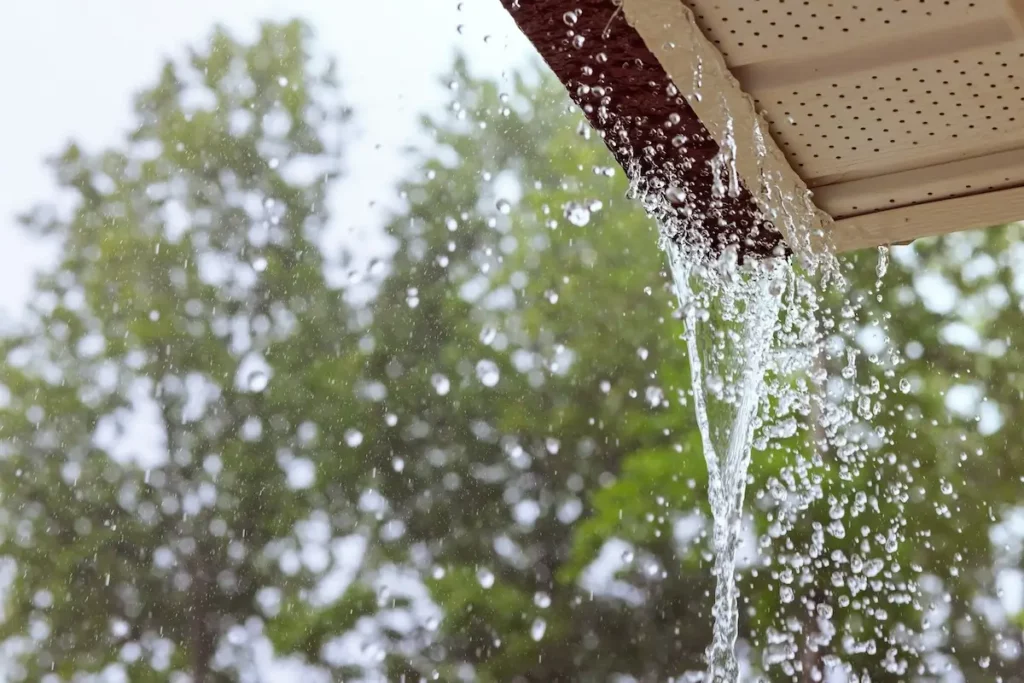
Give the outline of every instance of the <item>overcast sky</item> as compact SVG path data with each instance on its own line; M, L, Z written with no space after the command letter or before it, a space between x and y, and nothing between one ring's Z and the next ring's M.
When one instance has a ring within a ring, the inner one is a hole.
M349 0L178 0L169 3L146 0L40 0L6 3L0 29L0 62L3 66L4 104L0 127L0 315L16 314L30 293L32 272L45 262L48 248L24 237L14 222L14 215L53 195L53 185L43 161L72 138L91 150L115 143L132 124L131 100L133 93L153 82L163 57L181 54L183 46L202 42L217 21L249 38L259 20L302 17L314 26L321 46L338 57L345 93L357 111L358 135L347 155L351 173L339 198L345 210L334 212L342 232L376 227L369 203L374 200L384 203L393 198L392 182L402 169L399 150L415 131L415 119L420 110L443 102L444 92L436 87L437 76L450 64L454 49L464 49L477 71L498 77L530 55L530 48L496 0L378 0L372 3Z

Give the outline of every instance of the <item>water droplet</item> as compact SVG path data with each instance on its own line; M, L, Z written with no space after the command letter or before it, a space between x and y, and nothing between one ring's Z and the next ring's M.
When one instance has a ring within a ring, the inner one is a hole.
M150 321L156 322L160 319L160 315L159 311L155 310L151 310L148 316Z
M498 199L496 203L496 207L499 212L504 215L510 214L511 210L511 206L510 202L505 199Z
M497 328L490 326L486 326L480 331L479 339L482 343L489 346L495 339L497 335Z
M437 394L441 396L444 396L448 394L450 390L450 381L445 375L438 373L431 376L431 382Z
M404 471L405 466L405 462L403 458L399 457L395 457L392 461L392 466L395 472L400 473Z
M265 271L267 267L268 263L266 258L262 257L257 257L252 264L253 269L257 272L261 273Z
M568 11L563 14L563 19L564 23L568 26L573 26L577 23L578 19L578 14L574 11Z
M269 378L265 372L261 370L256 370L251 372L246 379L246 385L250 391L257 392L262 392L268 386Z
M911 390L911 382L906 378L902 378L899 383L899 388L902 393L909 393Z
M589 209L581 204L576 202L568 202L564 208L564 214L567 220L574 225L581 227L589 223L591 213Z
M530 633L533 640L538 642L544 637L546 630L546 623L544 619L540 618L536 618L531 625Z
M585 44L585 39L583 35L579 34L573 37L572 43L575 48L580 48Z
M288 77L282 76L278 78L278 82L281 87L287 87L289 83Z
M364 437L360 431L355 429L347 429L344 435L345 442L348 446L354 448L362 444Z
M628 563L632 563L635 557L634 552L630 549L623 551L622 558L623 562Z
M536 606L542 609L547 609L551 604L551 600L550 596L546 592L539 591L535 593L533 601Z
M944 495L951 495L953 492L953 486L951 482L947 481L942 481L940 485L940 489Z
M883 278L887 272L889 260L889 248L886 246L880 246L878 249L878 261L876 267L876 274L879 279Z
M495 584L495 577L493 573L486 568L479 568L476 575L480 586L485 589L489 589Z
M446 571L444 567L440 566L435 566L432 570L431 574L433 579L439 580L445 577Z
M483 359L478 362L476 366L476 375L481 384L487 387L494 387L498 382L500 378L500 371L497 365L494 361L487 359Z

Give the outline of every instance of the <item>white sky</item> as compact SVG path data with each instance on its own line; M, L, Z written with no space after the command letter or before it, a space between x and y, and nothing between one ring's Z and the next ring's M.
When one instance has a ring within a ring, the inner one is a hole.
M45 262L50 249L23 236L13 216L53 196L53 185L43 161L73 138L91 151L115 143L132 124L131 95L155 81L161 60L205 39L216 21L249 37L259 19L303 17L315 28L320 45L338 58L345 94L356 109L357 118L347 155L348 174L335 212L336 229L343 233L377 227L369 202L393 200L392 182L403 169L398 149L409 142L419 112L444 101L444 92L435 86L437 75L450 65L454 49L461 47L479 72L499 77L531 52L497 0L465 0L459 10L457 0L340 0L177 0L168 3L149 0L40 0L5 3L0 30L0 61L3 67L4 105L0 115L0 317L15 315L31 292L32 272Z

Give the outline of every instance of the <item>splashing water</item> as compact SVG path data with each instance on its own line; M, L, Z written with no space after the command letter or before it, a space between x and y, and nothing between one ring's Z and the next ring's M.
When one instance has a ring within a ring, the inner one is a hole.
M758 260L740 269L733 252L728 252L714 264L704 265L683 247L669 243L667 250L685 325L695 411L709 477L708 494L713 517L713 542L716 585L713 640L706 654L712 681L735 681L739 677L735 648L738 629L738 590L736 582L736 555L740 540L745 490L756 417L764 385L763 380L789 267L782 259Z

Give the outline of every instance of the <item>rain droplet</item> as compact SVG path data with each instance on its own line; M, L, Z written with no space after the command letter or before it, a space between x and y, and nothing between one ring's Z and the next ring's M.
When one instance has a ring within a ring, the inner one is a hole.
M627 550L623 552L622 557L623 562L628 563L632 563L635 556L633 550Z
M354 448L362 444L364 437L360 431L355 429L347 429L344 435L345 442L348 446Z
M876 274L879 279L883 278L887 272L889 260L889 248L886 246L880 246L878 249L878 261L876 267Z
M542 609L547 609L551 604L551 600L550 596L546 592L539 591L535 593L533 601L536 606Z
M261 392L268 386L269 378L267 374L261 370L256 370L249 374L246 380L246 385L250 391Z
M281 87L285 87L288 86L289 82L288 78L284 76L280 76L282 77L279 77L278 82Z
M490 345L495 340L497 333L497 329L491 326L486 326L480 331L479 340L486 345Z
M578 16L575 11L568 11L564 13L563 18L564 23L569 26L574 26L578 20Z
M148 317L150 321L154 321L155 322L159 320L160 319L160 315L159 311L155 310L151 310Z
M581 227L587 225L590 219L590 210L581 204L576 202L568 202L564 208L564 214L567 220L574 225Z
M536 618L532 623L530 631L532 640L539 642L543 638L546 631L546 621L540 618Z
M437 394L441 396L444 396L448 394L450 390L450 380L444 375L439 373L433 375L431 378L431 382Z
M911 389L911 383L908 379L904 378L900 380L899 385L900 391L903 393L909 393Z
M489 589L495 584L495 576L491 571L485 568L479 568L476 575L479 583L484 589Z
M476 366L476 375L479 381L486 387L494 387L498 382L500 378L500 371L496 363L491 360L485 359L479 361Z
M404 471L405 463L404 459L400 457L395 457L392 462L392 466L395 472L400 473Z
M498 199L496 203L496 207L499 212L504 215L510 214L511 210L511 204L507 200L503 199Z
M267 267L268 263L266 258L262 257L257 257L252 264L253 269L257 272L261 273L265 271Z

